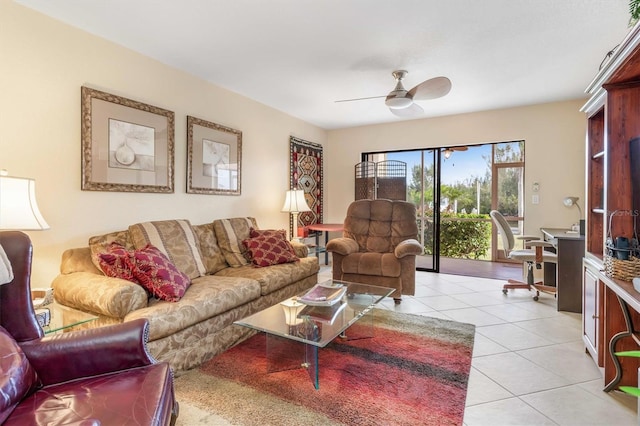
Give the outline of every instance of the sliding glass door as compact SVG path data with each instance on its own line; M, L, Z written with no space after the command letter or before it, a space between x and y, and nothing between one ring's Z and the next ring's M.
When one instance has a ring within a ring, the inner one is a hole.
M439 272L459 268L463 261L491 261L504 259L501 242L493 228L489 213L493 208L501 211L511 223L515 233L522 232L524 217L524 141L516 141L466 146L448 147L406 151L394 151L363 154L362 161L375 171L373 180L359 179L367 182L367 187L372 190L361 195L356 181L356 197L405 199L416 205L419 233L418 237L424 248L423 254L416 259L416 267L420 270ZM392 196L376 194L388 174L379 170L384 163L402 162L406 171L401 181L406 187L394 192Z
M363 154L363 161L378 164L385 161L398 161L406 163L406 200L415 204L417 212L417 223L419 231L418 238L424 248L424 254L416 259L417 268L421 270L437 272L439 268L440 202L440 149L429 149L425 150L401 151L392 152Z

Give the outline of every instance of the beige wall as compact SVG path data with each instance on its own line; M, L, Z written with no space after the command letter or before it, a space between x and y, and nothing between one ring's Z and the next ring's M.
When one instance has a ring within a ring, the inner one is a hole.
M0 0L0 168L7 168L12 176L36 178L39 206L52 228L45 232L29 232L34 244L34 286L48 286L58 271L62 250L85 245L89 236L120 229L139 221L186 217L194 223L205 223L215 218L254 215L262 227L288 227L288 216L280 212L288 180L288 137L292 135L323 144L325 148L325 222L341 222L347 205L353 198L353 168L363 151L418 148L526 139L527 167L526 176L527 190L535 180L540 183L540 205L533 205L527 200L527 230L531 232L542 226L565 226L575 221L577 213L561 206L562 196L578 194L584 202L584 115L578 112L581 101L559 103L332 131L328 132L106 41L4 0ZM176 115L175 138L175 194L158 194L91 192L80 190L80 88L82 84L174 111ZM242 196L222 196L186 194L186 114L238 129L243 132Z
M49 286L59 268L61 252L66 248L86 245L89 236L125 228L130 224L141 221L184 217L196 224L223 217L253 215L262 227L288 228L288 216L280 211L289 182L289 135L320 143L326 143L326 131L123 48L7 1L0 0L0 167L8 170L10 175L36 178L38 205L52 229L41 232L29 232L34 244L33 286ZM157 194L80 191L80 89L83 84L175 112L175 194ZM242 196L230 196L186 194L186 115L191 115L243 131Z
M361 152L408 149L525 140L526 166L525 170L526 216L525 232L539 234L539 227L568 227L578 219L578 210L564 207L561 200L567 195L580 196L579 204L584 207L585 170L584 166L586 121L584 114L578 111L585 101L579 100L434 118L330 131L325 154L331 161L326 162L326 175L330 177L325 186L326 220L332 222L341 221L346 207L354 198L354 165L361 161ZM531 189L533 182L539 182L540 203L536 205L531 203Z

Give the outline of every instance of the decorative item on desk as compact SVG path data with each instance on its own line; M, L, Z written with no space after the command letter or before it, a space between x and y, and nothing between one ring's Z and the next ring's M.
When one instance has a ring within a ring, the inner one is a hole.
M293 218L292 222L293 224L291 232L298 232L298 214L301 212L309 211L311 210L306 201L304 190L286 190L285 202L281 211L292 214ZM298 236L291 235L291 241L300 241Z

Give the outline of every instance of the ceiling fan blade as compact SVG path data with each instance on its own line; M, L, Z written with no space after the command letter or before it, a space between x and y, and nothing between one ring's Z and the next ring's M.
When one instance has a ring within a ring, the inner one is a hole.
M347 102L365 100L374 99L386 97L388 95L382 95L380 96L376 96L359 98L349 99L339 100L333 101L336 103Z
M395 115L399 117L413 117L418 116L424 113L424 109L419 105L413 102L409 107L399 109L397 108L390 108L390 111Z
M431 78L417 85L408 92L415 100L423 100L434 99L445 96L451 89L451 81L446 77L439 77Z
M464 151L468 150L468 147L464 146L461 146L457 147L451 147L450 149L454 151Z

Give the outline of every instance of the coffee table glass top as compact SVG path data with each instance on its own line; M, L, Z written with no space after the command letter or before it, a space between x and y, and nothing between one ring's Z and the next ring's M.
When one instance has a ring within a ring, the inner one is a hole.
M96 320L98 316L62 305L55 302L36 309L36 314L38 321L46 334L57 332L63 330L68 330L76 326L92 321Z
M274 335L320 347L324 347L369 311L383 299L393 293L394 289L390 288L333 280L329 280L323 284L334 285L341 285L347 288L346 293L340 301L329 307L322 307L306 305L298 301L298 297L303 295L306 291L297 296L295 296L234 323Z

